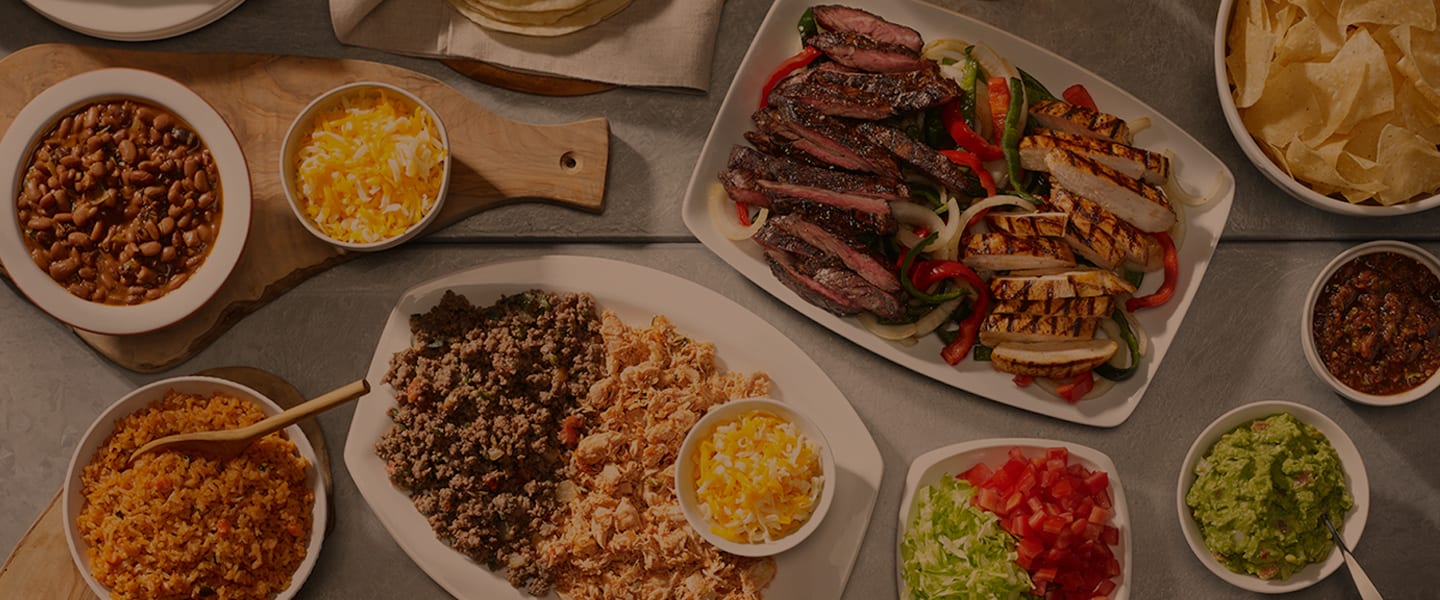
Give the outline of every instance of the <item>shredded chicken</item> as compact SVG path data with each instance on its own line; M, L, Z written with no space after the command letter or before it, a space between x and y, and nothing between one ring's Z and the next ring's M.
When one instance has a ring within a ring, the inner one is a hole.
M774 559L738 557L721 551L702 540L686 522L673 489L675 461L684 435L709 408L732 399L767 395L771 382L767 375L723 372L716 365L713 345L682 337L663 316L657 316L648 328L630 328L609 311L601 317L606 363L601 379L593 385L581 408L589 428L571 457L575 497L558 514L557 535L544 538L539 554L554 578L556 592L571 600L628 599L643 600L694 599L757 600L776 574Z

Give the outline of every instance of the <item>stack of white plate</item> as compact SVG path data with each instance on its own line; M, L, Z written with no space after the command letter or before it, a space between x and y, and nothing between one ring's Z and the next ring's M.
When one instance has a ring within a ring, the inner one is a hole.
M52 21L76 32L99 38L120 41L149 41L173 37L199 29L223 17L240 5L245 0L134 0L116 3L95 2L91 0L23 0L32 8Z

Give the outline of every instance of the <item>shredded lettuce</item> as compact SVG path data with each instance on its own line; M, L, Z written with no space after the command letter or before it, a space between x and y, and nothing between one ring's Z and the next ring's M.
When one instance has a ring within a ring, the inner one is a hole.
M901 545L902 575L913 599L953 599L1000 600L1021 598L1033 588L1028 573L1017 564L1016 539L1001 528L997 517L972 505L970 499L974 492L968 482L947 474L938 482L920 489Z

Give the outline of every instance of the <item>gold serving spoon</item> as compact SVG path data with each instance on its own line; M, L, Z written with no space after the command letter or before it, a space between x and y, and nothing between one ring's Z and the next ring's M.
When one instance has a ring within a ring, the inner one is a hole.
M253 441L305 418L331 409L368 392L369 383L362 379L343 386L246 427L235 429L171 435L154 440L142 446L131 455L129 462L133 463L139 456L159 449L176 450L188 450L223 459L231 458L243 452Z

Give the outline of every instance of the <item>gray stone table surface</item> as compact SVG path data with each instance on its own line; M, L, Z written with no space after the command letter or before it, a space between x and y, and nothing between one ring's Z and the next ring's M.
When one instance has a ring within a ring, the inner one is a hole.
M316 277L253 314L188 363L161 375L138 375L113 366L11 290L0 292L0 441L0 555L7 554L62 483L64 469L79 436L103 407L142 383L219 366L246 365L271 370L311 396L365 373L385 320L402 291L419 282L493 261L551 253L591 255L628 261L686 277L735 300L794 340L845 392L879 446L886 466L877 504L844 598L854 600L894 597L896 516L908 463L927 450L957 442L996 437L1035 437L1063 440L1096 448L1114 459L1129 502L1134 544L1134 599L1246 597L1205 570L1186 545L1176 516L1176 483L1184 453L1205 425L1230 408L1264 399L1286 399L1315 407L1335 420L1355 442L1368 469L1372 501L1367 529L1356 553L1388 599L1432 599L1437 582L1432 564L1440 549L1440 472L1435 467L1434 423L1440 420L1440 400L1433 396L1401 407L1375 408L1347 403L1333 394L1308 370L1299 345L1299 307L1314 275L1345 243L1223 243L1169 354L1132 418L1115 429L1095 429L1035 415L954 390L891 364L820 327L757 288L698 244L435 244L405 247L345 264ZM343 444L354 409L346 405L320 417L334 468L336 525L301 598L443 598L447 596L395 544L361 498L343 464ZM1339 572L1296 598L1351 598L1347 576ZM720 348L721 356L744 349Z
M507 206L478 215L435 235L437 239L689 240L678 205L709 129L750 41L771 3L764 0L730 0L725 5L713 60L709 93L703 95L624 89L576 98L549 98L517 93L470 81L437 62L340 45L330 27L326 2L319 0L250 0L221 21L191 34L157 42L127 43L98 40L65 30L14 0L0 3L0 56L36 43L59 42L170 51L226 51L359 58L396 64L432 75L456 87L474 101L506 117L527 122L560 123L600 116L610 119L612 136L608 209L600 216L535 203ZM1440 211L1394 219L1360 219L1324 213L1290 198L1269 182L1249 163L1225 126L1215 90L1211 49L1219 0L1004 0L933 0L937 4L1001 27L1090 69L1141 99L1194 135L1229 167L1237 179L1237 200L1225 235L1232 239L1367 239L1381 237L1440 239Z

